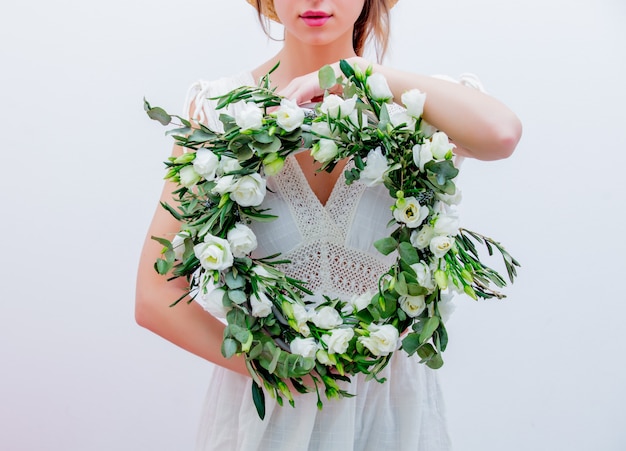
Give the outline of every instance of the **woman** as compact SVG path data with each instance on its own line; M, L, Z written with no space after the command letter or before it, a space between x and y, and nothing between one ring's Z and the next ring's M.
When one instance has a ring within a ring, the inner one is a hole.
M440 393L435 374L415 359L396 353L382 375L388 379L386 383L365 382L362 376L354 377L348 389L357 397L325 402L323 410L317 410L315 394L298 396L295 408L276 406L272 399L267 399L266 420L259 420L250 396L251 381L242 358L225 359L219 352L224 325L196 303L169 308L170 302L179 296L184 280L167 281L151 268L162 248L150 236L172 237L179 229L179 224L163 208L158 208L147 235L138 272L136 315L138 323L191 352L218 365L213 372L197 449L206 450L371 450L385 449L446 450L450 448ZM347 297L375 287L378 276L389 267L389 262L370 245L374 240L385 234L390 199L383 189L366 189L360 182L347 186L342 177L343 162L331 173L321 172L307 151L288 159L282 172L268 181L270 191L263 204L280 217L276 222L252 225L259 241L258 256L279 252L292 261L285 271L291 275L308 281L309 287L319 295ZM303 104L319 98L323 94L318 85L317 70L328 63L339 73L338 61L344 59L365 69L370 63L361 57L366 36L374 35L379 51L384 52L387 41L388 10L395 0L249 0L264 16L284 24L285 36L283 47L278 54L251 72L209 83L201 82L193 86L188 101L190 115L214 127L220 127L214 105L208 98L224 93L238 86L254 84L280 61L278 68L271 75L271 82L280 94ZM414 87L428 94L423 118L455 140L457 154L484 160L506 158L512 153L520 137L521 125L515 115L498 101L468 85L400 71L374 63L373 70L385 76L396 99ZM170 203L174 186L167 182L161 200Z

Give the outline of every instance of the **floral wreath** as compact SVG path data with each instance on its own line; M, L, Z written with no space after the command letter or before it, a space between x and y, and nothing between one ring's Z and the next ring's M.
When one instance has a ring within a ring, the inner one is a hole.
M182 226L174 238L151 237L163 245L162 257L155 262L155 271L172 279L185 276L189 287L172 305L184 299L196 300L213 315L227 319L221 351L225 357L243 355L252 380L252 396L260 418L265 416L264 388L282 405L284 396L293 407L292 389L302 393L315 390L321 409L320 387L328 399L352 395L340 387L338 381L349 381L349 376L360 372L383 383L377 376L397 349L420 356L421 362L434 369L443 366L441 354L449 343L440 308L443 293L453 290L477 298L505 297L490 286L503 287L507 283L496 271L481 263L474 243L484 244L491 256L495 247L502 256L511 283L519 264L497 241L461 228L454 207L461 198L455 182L454 146L444 133L433 128L422 119L425 94L414 88L402 95L403 109L389 111L393 96L383 75L340 61L342 76L338 79L330 65L319 70L320 87L326 91L323 101L312 110L305 110L289 99L279 97L270 86L268 72L257 87L243 86L217 98L217 110L242 101L236 117L221 113L224 132L215 131L198 122L172 115L143 101L148 115L166 126L178 118L177 128L167 131L187 152L166 162L166 179L178 184L173 194L178 205L161 204ZM327 298L317 306L306 302L306 295L312 295L305 281L294 279L282 272L279 265L289 262L278 255L251 257L258 244L249 224L254 221L270 221L277 217L261 207L266 191L266 178L281 171L286 157L302 149L310 149L315 160L322 164L322 170L332 171L339 159L351 158L355 164L344 172L347 185L359 180L369 187L384 184L393 200L391 234L372 243L384 256L396 252L397 257L387 272L380 276L377 293L356 294L349 300ZM327 90L340 83L342 95L330 94Z

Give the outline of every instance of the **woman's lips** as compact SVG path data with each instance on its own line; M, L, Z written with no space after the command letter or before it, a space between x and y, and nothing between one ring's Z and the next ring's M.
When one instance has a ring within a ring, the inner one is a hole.
M306 11L300 16L306 25L313 27L319 27L324 25L331 17L329 14L321 11Z

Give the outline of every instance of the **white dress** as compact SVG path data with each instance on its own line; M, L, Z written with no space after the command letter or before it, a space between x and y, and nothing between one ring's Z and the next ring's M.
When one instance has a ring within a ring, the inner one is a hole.
M314 393L296 396L296 406L280 406L267 394L265 420L259 419L251 397L251 379L220 367L214 367L211 375L197 441L197 450L244 451L268 450L275 451L338 450L394 450L445 451L451 448L446 426L442 396L436 372L419 363L417 357L409 357L401 351L395 353L381 376L387 378L387 382L365 381L362 375L354 376L348 390L356 397L329 401L322 394L323 410L318 410ZM274 222L252 224L259 243L256 253L260 256L281 252L282 256L293 262L284 269L289 275L309 281L308 286L317 293L345 298L376 288L378 277L389 268L391 262L371 245L375 240L388 235L387 224L392 217L389 208L392 201L384 187L366 188L360 181L348 186L340 176L326 204L322 205L311 189L295 158L289 157L282 172L268 180L268 192L263 204L280 217ZM238 86L256 84L249 72L237 76L212 82L199 82L193 85L188 96L187 108L194 101L192 114L212 127L219 127L218 116L207 98L224 93Z

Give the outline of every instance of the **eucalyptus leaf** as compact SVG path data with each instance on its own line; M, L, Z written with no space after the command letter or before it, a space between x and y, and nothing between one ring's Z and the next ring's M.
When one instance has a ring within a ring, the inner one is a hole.
M259 132L261 133L256 133L252 134L252 137L256 142L264 144L268 144L273 142L276 138L275 136L271 136L266 132Z
M337 84L336 76L333 68L329 65L325 65L325 66L321 68L318 72L319 84L320 88L324 90L328 90Z
M385 237L374 242L373 244L376 249L384 255L388 255L395 250L398 246L398 242L394 238L390 237Z
M251 334L249 330L245 328L235 325L229 325L228 327L231 335L240 343L245 344L250 338Z
M261 156L277 152L281 149L282 144L279 138L274 135L269 143L256 142L252 142L248 145L257 152L257 154Z
M165 126L169 124L172 120L172 116L167 113L163 108L157 107L152 107L147 110L147 115L152 119L157 121Z
M417 350L421 344L419 340L419 335L416 333L408 333L402 341L402 349L406 351L409 356L414 354Z
M240 274L234 275L233 271L229 271L225 276L225 282L229 289L234 290L241 288L245 286L245 278Z
M155 270L156 270L158 274L164 275L168 273L171 269L173 265L172 264L172 263L160 258L155 261Z
M428 319L424 325L423 329L420 334L419 339L423 343L430 339L435 331L439 326L440 322L440 318L437 316L433 316Z
M398 247L399 254L401 259L408 265L412 265L420 262L420 259L416 249L408 242L401 242Z
M227 358L230 358L236 354L239 346L237 341L232 338L225 338L222 343L221 350L223 356Z
M246 302L247 301L247 297L245 292L241 290L228 290L227 293L229 299L236 304L242 304Z
M426 363L427 366L432 369L438 369L442 367L444 363L440 353L436 353L438 354L433 355Z

